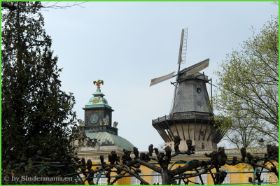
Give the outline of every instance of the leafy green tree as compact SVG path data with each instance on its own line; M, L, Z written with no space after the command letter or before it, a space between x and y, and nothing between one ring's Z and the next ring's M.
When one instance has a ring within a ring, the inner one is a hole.
M228 133L228 137L232 140L247 147L259 138L266 138L266 142L271 141L278 142L278 68L278 19L273 19L267 23L257 35L254 35L243 44L241 50L232 52L227 58L224 63L221 70L218 74L220 79L219 86L219 93L216 100L217 108L227 116L233 119L232 126L232 133Z
M30 176L64 176L75 172L75 156L74 151L69 142L70 130L70 125L75 121L75 112L72 111L75 100L72 94L68 94L61 90L61 82L59 79L59 74L62 70L57 67L57 57L54 56L51 49L52 41L43 28L44 24L44 20L40 12L41 7L41 3L37 2L33 3L29 2L12 2L10 8L2 8L2 98L2 168L3 166L2 174L5 182L10 182L9 175L19 176L23 175Z
M258 120L253 118L247 114L240 110L236 109L236 111L232 111L231 114L231 124L226 134L225 135L226 139L233 144L239 149L243 147L247 148L248 147L252 147L260 144L258 142L261 138L263 138L258 135L255 135L259 133L257 129L256 128L256 123L258 123Z

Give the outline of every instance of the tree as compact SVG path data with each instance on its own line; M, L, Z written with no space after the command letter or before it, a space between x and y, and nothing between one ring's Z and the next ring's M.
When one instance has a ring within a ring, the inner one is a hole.
M278 157L278 146L267 146L267 153L263 155L258 154L257 156L248 152L245 147L240 149L241 154L239 157L235 156L229 159L223 147L219 147L218 150L204 155L207 157L202 160L192 159L187 161L180 159L185 155L190 155L194 154L194 146L191 145L191 141L187 140L188 146L188 150L182 153L179 149L180 139L178 142L175 152L172 152L170 147L168 146L164 149L164 153L151 145L148 148L148 152L143 152L139 153L138 149L134 147L133 152L124 150L122 156L119 156L114 150L108 156L108 162L105 161L105 157L101 154L100 159L100 164L93 165L92 161L88 158L87 162L84 158L80 161L81 172L84 176L83 183L93 184L97 184L102 175L107 178L107 184L111 185L115 183L120 179L129 176L134 177L139 180L143 184L154 184L147 181L144 175L141 175L141 166L152 170L160 175L162 180L162 184L187 184L191 183L198 184L204 184L202 177L203 174L210 174L214 184L222 185L228 173L224 169L225 165L235 166L239 164L245 164L251 167L253 171L253 177L248 177L250 183L255 184L260 184L264 181L260 178L265 169L269 172L273 173L278 180L278 171L277 167ZM200 181L192 179L190 179L198 176L199 180Z
M219 93L217 97L217 108L227 116L233 119L233 128L236 132L232 135L228 135L231 140L235 136L239 144L242 142L243 146L247 146L256 140L257 133L271 141L278 142L278 68L278 23L277 19L271 19L262 29L259 34L255 35L251 38L244 42L240 51L234 51L228 56L223 65L221 70L218 74L220 79L219 84Z
M248 148L246 147L254 146L258 145L258 141L262 138L260 136L256 135L258 132L255 127L256 127L256 123L258 123L257 119L251 118L253 117L248 116L248 114L244 114L239 110L234 111L232 112L231 125L229 129L225 135L228 140L229 141L235 145L239 150L243 147Z
M2 174L6 182L10 182L7 176L63 176L75 172L75 163L76 161L73 149L70 145L69 139L70 133L70 126L75 119L75 114L72 110L75 100L72 94L68 94L61 90L61 83L59 79L60 70L57 65L58 58L54 56L51 48L52 42L50 36L47 35L44 29L44 20L40 12L41 7L41 3L37 2L33 3L25 2L13 2L11 5L17 8L2 9L2 14L3 18L2 25L2 145L3 169Z

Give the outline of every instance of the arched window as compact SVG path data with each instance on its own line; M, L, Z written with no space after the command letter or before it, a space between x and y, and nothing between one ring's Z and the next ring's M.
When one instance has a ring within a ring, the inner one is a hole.
M135 177L131 177L131 185L140 185L141 181ZM140 176L142 175L140 174L139 174Z
M261 175L261 180L263 181L262 184L266 184L270 183L270 179L269 172L267 169L263 169Z
M98 181L98 185L107 185L107 179L106 176L105 178L103 174L101 177L96 177L94 178L94 182L96 185Z
M231 175L228 171L227 174L222 184L230 184L231 183L230 178Z
M207 174L203 174L201 175L203 182L203 184L207 184L207 179L208 175ZM196 176L195 178L195 182L201 184L202 184L199 176Z
M153 172L152 183L153 184L162 184L162 179L161 174L157 172Z

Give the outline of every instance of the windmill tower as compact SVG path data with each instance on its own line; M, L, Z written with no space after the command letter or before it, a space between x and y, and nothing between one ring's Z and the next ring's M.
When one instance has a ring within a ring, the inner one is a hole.
M206 85L210 81L204 73L200 73L203 69L207 68L209 64L209 59L205 60L182 70L180 69L181 65L185 60L187 30L183 29L181 35L178 63L178 69L177 73L173 72L167 75L152 79L150 86L172 78L176 76L176 81L174 82L175 88L173 102L170 114L156 119L152 121L154 127L162 137L166 144L174 148L174 137L179 136L181 140L180 147L181 150L187 150L186 140L192 140L193 145L195 145L196 150L214 150L217 148L217 144L221 139L225 132L220 130L214 126L213 111L207 90Z

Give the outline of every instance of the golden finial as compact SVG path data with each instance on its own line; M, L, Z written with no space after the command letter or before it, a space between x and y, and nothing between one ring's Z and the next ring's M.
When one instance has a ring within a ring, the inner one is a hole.
M97 86L97 88L100 88L101 83L103 85L104 85L104 81L102 80L95 80L97 81L93 81L93 84Z

